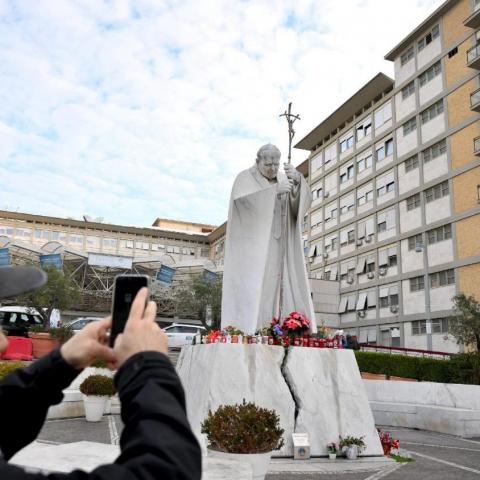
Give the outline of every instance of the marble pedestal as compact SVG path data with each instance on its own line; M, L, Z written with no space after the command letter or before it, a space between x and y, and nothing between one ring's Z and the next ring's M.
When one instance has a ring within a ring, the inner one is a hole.
M259 406L277 410L284 431L284 446L281 450L274 452L275 456L293 456L293 448L291 436L292 432L309 432L312 456L327 455L326 445L342 436L363 436L367 447L363 455L384 455L376 430L373 417L353 351L345 350L290 347L287 354L283 347L264 345L211 344L184 347L177 363L177 369L186 393L188 417L195 433L199 436L202 423L210 409L214 410L221 405L252 401Z

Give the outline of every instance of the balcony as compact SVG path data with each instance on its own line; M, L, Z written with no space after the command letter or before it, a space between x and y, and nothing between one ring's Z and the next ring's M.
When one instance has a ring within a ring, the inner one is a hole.
M478 112L480 112L480 88L471 93L470 100L471 98L471 110Z
M474 140L474 155L479 156L480 156L480 137L476 137Z
M468 50L467 53L467 66L471 68L478 69L476 70L480 69L480 45L476 45Z
M474 6L474 10L472 14L466 19L463 22L465 26L474 29L478 28L480 25L480 2L475 2L473 3L478 3Z

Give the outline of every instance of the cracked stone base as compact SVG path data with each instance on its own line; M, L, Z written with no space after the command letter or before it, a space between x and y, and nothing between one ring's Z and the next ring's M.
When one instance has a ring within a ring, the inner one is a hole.
M177 363L177 369L186 393L188 418L196 434L200 435L201 425L210 409L214 410L221 405L252 401L260 406L276 410L280 417L281 427L285 430L284 437L285 444L281 451L274 452L275 456L293 456L293 449L291 435L294 431L310 433L311 455L327 455L326 444L337 440L339 435L364 436L367 448L363 455L382 455L383 451L375 429L374 421L353 352L348 350L318 349L290 347L286 360L283 347L263 345L210 344L184 347Z

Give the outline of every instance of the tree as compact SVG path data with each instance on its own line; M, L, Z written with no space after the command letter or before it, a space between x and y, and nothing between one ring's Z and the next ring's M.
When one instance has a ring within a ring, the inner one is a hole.
M190 314L194 313L198 315L204 327L209 328L216 329L220 328L221 315L222 279L219 275L213 280L208 280L203 277L197 275L184 282L182 286L178 288L174 295L175 311L178 316ZM208 326L206 312L208 306L210 306L212 314L212 324Z
M455 315L449 319L449 331L456 339L458 344L471 344L475 346L478 354L480 351L480 303L472 296L467 296L464 294L459 294L453 297Z
M47 283L41 288L21 296L17 299L19 303L38 311L42 318L45 330L49 329L49 322L51 314L54 309L64 310L68 309L80 300L80 292L68 273L57 269L54 267L47 267L43 269L47 274L48 278Z

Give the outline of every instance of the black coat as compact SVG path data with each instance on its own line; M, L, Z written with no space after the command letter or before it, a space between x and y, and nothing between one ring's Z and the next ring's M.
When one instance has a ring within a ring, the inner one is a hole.
M5 460L0 460L0 480L7 480L196 480L201 478L201 451L186 418L184 392L179 379L170 361L165 355L155 352L146 352L137 354L127 360L117 373L114 380L121 400L121 415L125 426L120 439L121 453L114 463L98 467L90 473L77 470L70 473L53 473L48 475L37 473L28 473L16 466L6 463L14 454L36 438L44 422L49 406L60 403L63 397L62 390L68 386L79 373L70 367L62 358L60 352L56 350L49 355L35 362L26 368L15 371L0 382L0 448Z

